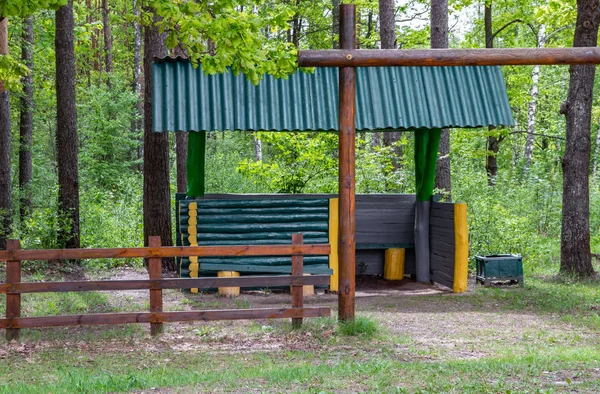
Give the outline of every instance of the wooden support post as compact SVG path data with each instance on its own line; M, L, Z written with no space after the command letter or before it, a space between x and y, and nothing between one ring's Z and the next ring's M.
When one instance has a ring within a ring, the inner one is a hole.
M405 252L405 248L390 248L385 250L384 277L385 280L400 280L404 279Z
M240 287L218 287L218 292L219 296L231 298L239 297L240 293ZM218 271L217 276L220 277L239 277L241 273L234 271Z
M339 237L339 281L338 304L338 316L341 321L353 320L355 315L355 133L356 79L356 72L354 67L340 67L339 72ZM355 45L356 21L356 9L354 4L341 4L340 9L340 47L344 49L354 49Z
M150 312L163 312L163 306L162 289L156 289L154 290L150 290ZM148 269L150 279L162 279L162 273L161 258L150 258ZM151 336L157 336L163 332L163 322L151 322ZM149 247L161 247L161 241L160 236L149 236Z
M454 222L455 244L455 265L453 289L454 292L464 292L467 290L468 276L468 253L469 249L468 238L467 209L467 205L463 203L462 204L456 203L454 206Z
M6 296L6 316L9 321L9 328L6 329L6 341L18 340L20 336L20 328L11 328L12 322L11 318L19 318L21 314L21 295L17 293L12 293L9 291ZM17 284L21 282L21 260L8 260L6 264L6 284ZM19 240L12 240L7 240L7 251L16 251L21 249Z
M303 308L303 286L291 285L292 305L293 308ZM291 274L303 276L303 255L292 255L292 267ZM303 244L303 234L297 233L292 235L292 244L294 245ZM292 324L294 328L298 328L302 325L303 319L301 318L292 318Z

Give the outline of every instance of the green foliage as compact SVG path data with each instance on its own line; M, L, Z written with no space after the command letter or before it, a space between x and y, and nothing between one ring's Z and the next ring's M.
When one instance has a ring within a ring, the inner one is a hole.
M15 91L19 91L21 88L21 78L27 75L29 71L27 67L9 55L0 55L0 81L4 81L4 85L7 90Z
M224 73L229 66L234 74L244 73L254 84L258 83L264 73L279 77L286 76L296 70L296 52L292 44L281 40L269 40L262 32L266 30L276 34L288 28L288 22L294 12L284 4L276 4L260 15L245 10L258 6L262 2L252 1L219 0L208 3L185 0L154 0L149 3L161 19L157 24L161 32L167 32L166 44L170 49L180 44L194 63L202 63L204 71L208 73Z
M337 134L331 133L317 133L307 132L291 133L261 132L256 135L268 148L268 153L270 160L257 161L245 160L241 162L238 168L238 172L252 177L259 183L266 185L270 191L278 193L296 193L321 192L326 193L330 192L334 186L333 181L337 172L337 156L336 152Z
M0 3L0 18L5 17L17 16L22 17L28 16L41 9L57 9L62 6L67 4L68 0L3 0Z

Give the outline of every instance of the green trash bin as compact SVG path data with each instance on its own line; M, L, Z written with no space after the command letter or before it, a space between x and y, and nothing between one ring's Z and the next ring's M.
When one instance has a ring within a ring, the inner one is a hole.
M509 281L512 283L517 283L521 286L524 286L523 275L522 256L511 254L501 254L497 255L476 256L476 264L477 272L476 281L486 286L490 285L494 281Z

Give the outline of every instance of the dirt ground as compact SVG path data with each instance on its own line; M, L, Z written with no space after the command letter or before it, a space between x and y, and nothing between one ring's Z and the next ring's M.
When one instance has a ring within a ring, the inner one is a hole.
M497 354L499 349L520 354L538 342L545 343L549 337L554 345L575 345L579 343L600 343L600 332L566 323L558 316L537 314L526 310L509 312L493 301L474 303L467 299L469 293L455 294L446 289L417 283L407 279L399 282L370 277L358 277L357 281L356 300L356 313L375 319L395 339L399 356L409 358L422 358L436 360L472 360ZM264 320L259 322L239 321L204 322L169 324L167 332L157 341L150 340L145 346L158 350L166 346L174 351L207 350L218 352L245 352L308 349L320 347L319 341L303 340L296 335L284 335L272 333L272 328L277 322ZM214 293L191 294L173 290L164 291L164 310L191 310L290 307L291 295L283 290L265 290L260 291L245 291L237 298L223 298ZM123 291L111 296L111 303L120 309L133 310L148 307L148 291ZM305 298L305 306L330 306L332 318L337 315L337 295L318 288L316 294ZM146 271L122 270L110 276L114 279L146 279ZM317 335L328 337L326 332L306 332L308 336ZM470 289L476 285L472 281Z

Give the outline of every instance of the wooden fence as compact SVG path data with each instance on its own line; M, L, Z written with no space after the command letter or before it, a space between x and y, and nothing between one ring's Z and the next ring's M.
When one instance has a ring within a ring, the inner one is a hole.
M6 317L0 320L0 329L6 329L6 340L19 339L20 328L113 324L150 323L152 336L162 333L163 322L174 322L282 318L291 318L294 326L302 325L302 317L321 317L330 315L330 307L303 307L303 285L329 286L329 275L303 276L303 256L330 254L330 244L303 244L303 234L292 234L292 245L215 246L171 247L161 246L160 237L149 237L149 247L139 248L41 250L21 250L19 240L7 240L7 251L0 251L0 261L6 261L6 283L0 283L0 294L6 294ZM118 313L105 313L36 317L21 317L21 294L46 292L109 291L113 290L149 290L150 312ZM269 308L163 312L162 289L184 289L195 288L204 289L222 287L262 287L291 286L292 308ZM148 258L149 280L70 281L66 282L21 282L21 263L25 260L62 260L92 258ZM216 277L192 278L162 278L161 257L200 256L291 256L292 260L291 275L279 276Z

